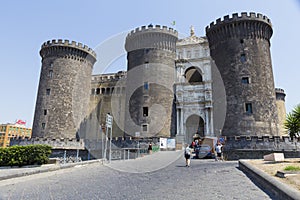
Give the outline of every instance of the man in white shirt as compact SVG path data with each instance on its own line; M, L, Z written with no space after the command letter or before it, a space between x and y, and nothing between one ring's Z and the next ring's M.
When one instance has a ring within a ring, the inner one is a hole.
M219 160L223 160L222 157L222 144L219 142L218 142L215 148L217 155L217 160L216 158L217 162Z

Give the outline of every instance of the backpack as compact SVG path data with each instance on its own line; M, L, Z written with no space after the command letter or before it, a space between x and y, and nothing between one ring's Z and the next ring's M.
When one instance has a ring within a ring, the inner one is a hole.
M190 150L191 149L187 148L185 150L185 155L190 155Z

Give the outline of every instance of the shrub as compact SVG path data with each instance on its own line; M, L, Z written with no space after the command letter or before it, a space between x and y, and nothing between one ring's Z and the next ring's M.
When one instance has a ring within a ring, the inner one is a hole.
M300 171L300 167L298 166L288 166L283 169L286 171Z
M50 154L51 154L51 146L47 145L29 145L25 146L13 146L6 148L0 148L0 166L20 166L37 164L41 165L42 164L48 163Z
M160 150L160 146L152 146L152 151L154 152L158 152Z

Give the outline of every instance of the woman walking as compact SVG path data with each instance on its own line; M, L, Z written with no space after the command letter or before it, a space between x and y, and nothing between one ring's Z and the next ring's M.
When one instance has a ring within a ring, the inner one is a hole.
M190 163L191 149L190 149L188 144L187 144L184 152L184 156L186 160L186 167L190 167Z

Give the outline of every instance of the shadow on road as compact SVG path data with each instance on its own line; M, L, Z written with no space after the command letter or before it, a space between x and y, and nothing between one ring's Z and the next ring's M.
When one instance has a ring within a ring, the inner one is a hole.
M186 165L176 165L176 167L186 167Z

